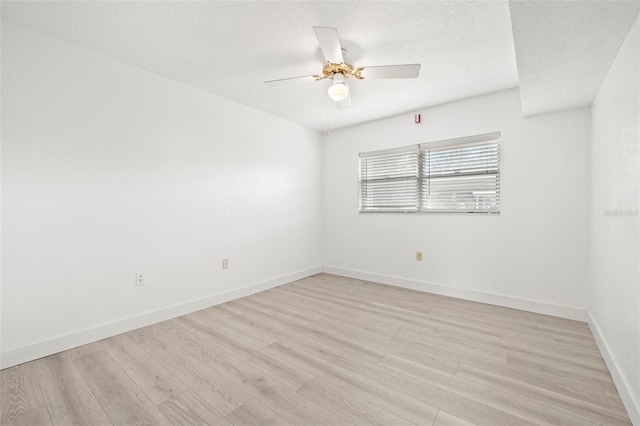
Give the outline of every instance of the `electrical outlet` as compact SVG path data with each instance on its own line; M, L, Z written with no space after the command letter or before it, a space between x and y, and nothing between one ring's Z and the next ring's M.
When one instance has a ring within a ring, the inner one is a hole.
M223 259L222 262L222 269L228 269L228 259Z
M422 253L421 251L417 251L416 254L416 261L422 261Z
M144 274L143 272L137 272L136 275L136 285L139 286L143 286L145 285L145 281Z

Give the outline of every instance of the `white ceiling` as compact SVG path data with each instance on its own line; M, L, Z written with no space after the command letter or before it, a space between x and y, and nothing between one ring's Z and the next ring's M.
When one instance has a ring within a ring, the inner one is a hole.
M511 8L507 1L444 1L362 2L358 1L209 1L140 1L2 2L3 18L86 48L321 131L335 129L405 112L417 112L426 107L518 86L520 77L524 112L529 113L547 112L562 106L588 106L637 13L640 0L618 1L512 1ZM343 46L355 66L422 63L420 78L404 80L351 80L352 108L338 111L325 94L330 81L302 82L290 86L268 87L262 82L266 80L321 73L323 59L311 26L328 26L337 28ZM584 73L586 63L593 72ZM574 83L568 91L567 82Z
M591 105L604 78L623 41L640 11L640 1L510 1L510 10L520 83L520 89L523 112L526 116Z

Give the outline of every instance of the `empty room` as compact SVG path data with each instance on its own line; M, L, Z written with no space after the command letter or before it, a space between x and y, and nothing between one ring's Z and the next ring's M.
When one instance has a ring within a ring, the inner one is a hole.
M638 0L520 0L424 1L1 1L1 66L0 425L7 425L491 425L640 425L640 29Z

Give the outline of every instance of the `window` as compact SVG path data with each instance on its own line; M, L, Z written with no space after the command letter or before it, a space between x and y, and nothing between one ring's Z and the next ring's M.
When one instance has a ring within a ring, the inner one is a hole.
M360 154L360 178L361 202L360 211L373 212L417 212L419 203L419 146L414 147Z
M489 134L403 147L389 150L361 153L359 178L360 194L360 212L368 213L373 212L420 213L441 212L488 213L499 213L499 145L500 133Z

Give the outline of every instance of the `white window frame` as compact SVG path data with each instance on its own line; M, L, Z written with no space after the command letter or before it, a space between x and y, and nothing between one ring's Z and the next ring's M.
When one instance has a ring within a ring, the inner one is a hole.
M500 132L486 134L413 145L392 149L359 153L359 213L469 213L500 214Z

